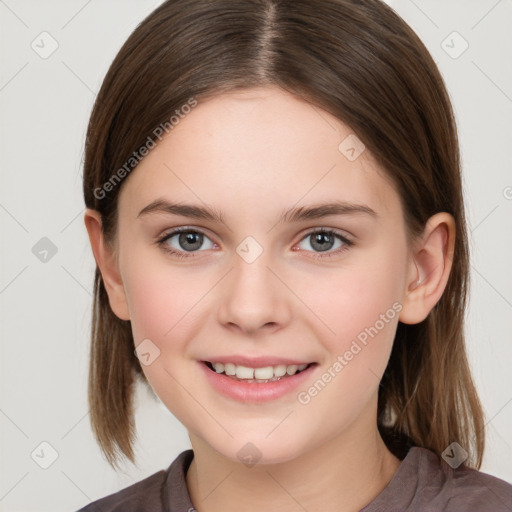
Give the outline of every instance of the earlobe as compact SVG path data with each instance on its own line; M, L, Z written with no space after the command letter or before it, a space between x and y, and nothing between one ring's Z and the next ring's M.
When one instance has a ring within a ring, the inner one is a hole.
M117 317L123 320L130 320L130 316L124 287L119 269L115 249L106 243L102 228L102 221L100 213L91 209L86 209L84 219L94 257L102 276L112 310Z
M416 242L410 258L407 279L402 303L403 307L399 319L403 324L416 324L423 321L441 298L447 283L452 266L455 238L455 223L453 217L444 211L433 216L427 221L424 232L420 240Z

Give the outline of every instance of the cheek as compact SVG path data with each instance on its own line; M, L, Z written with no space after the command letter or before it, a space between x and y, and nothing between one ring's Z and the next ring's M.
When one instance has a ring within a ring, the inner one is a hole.
M183 331L185 326L190 327L190 323L194 316L194 310L201 298L208 290L208 278L199 271L190 267L180 267L175 264L167 265L161 256L141 253L139 257L135 255L127 262L123 271L123 276L134 337L136 345L144 338L154 339L157 344L164 344L168 345L167 340L175 340L180 339L179 333Z
M337 383L329 386L329 391L323 395L325 400L338 400L342 403L364 402L376 391L390 355L399 315L405 257L403 247L390 247L386 248L381 246L379 251L369 252L354 265L330 276L325 282L328 292L323 294L317 288L315 309L332 332L322 337L330 359L326 364L330 371L323 379Z
M314 305L313 309L330 332L331 336L323 336L331 348L330 352L344 350L349 346L351 341L363 333L362 338L366 329L376 325L383 338L392 336L390 324L396 324L398 320L396 310L400 300L403 287L404 252L397 248L396 249L373 251L363 256L356 262L351 261L350 265L328 274L322 279L317 278L303 286L302 292ZM381 316L385 315L384 321Z
M171 283L162 275L156 277L154 269L146 267L142 273L131 272L128 280L125 285L135 343L137 344L145 337L156 341L163 337L175 322L176 306L170 301L168 288Z
M124 277L135 345L141 344L145 351L148 346L152 357L147 365L141 360L143 372L154 391L177 417L187 425L191 420L185 415L189 413L188 396L180 384L187 381L189 366L183 364L189 342L200 332L201 324L197 317L201 310L199 301L212 286L205 275L189 269L172 267L154 259L152 264L148 263L150 259L141 259L145 264L137 265L135 260L125 267Z

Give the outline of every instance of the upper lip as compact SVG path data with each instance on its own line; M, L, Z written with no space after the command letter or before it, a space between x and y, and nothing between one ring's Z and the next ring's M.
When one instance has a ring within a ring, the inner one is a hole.
M291 359L273 356L267 356L249 357L241 355L228 355L224 356L217 356L202 360L205 362L216 363L231 363L236 365L254 368L259 368L271 366L283 365L287 366L294 365L310 364L313 361L303 361L296 359Z

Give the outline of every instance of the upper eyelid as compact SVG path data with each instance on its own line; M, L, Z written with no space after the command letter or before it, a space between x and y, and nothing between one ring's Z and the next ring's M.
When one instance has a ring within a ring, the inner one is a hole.
M167 230L156 238L161 241L172 237L181 232L196 232L206 236L211 239L212 237L202 228L198 228L191 226L178 226L180 227L170 228L167 232Z

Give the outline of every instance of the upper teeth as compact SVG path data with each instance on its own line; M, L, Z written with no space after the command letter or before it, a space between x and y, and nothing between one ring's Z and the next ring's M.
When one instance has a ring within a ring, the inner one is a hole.
M302 371L308 366L307 364L295 365L280 365L257 368L252 368L230 363L211 363L217 373L224 373L227 375L236 375L237 378L242 379L260 379L264 380L273 378L274 377L281 377L286 374L293 375L298 371Z

